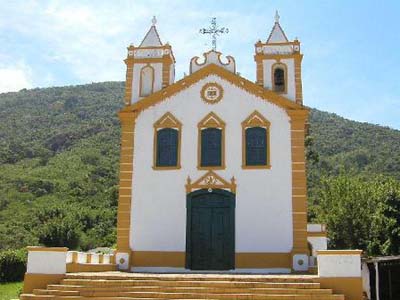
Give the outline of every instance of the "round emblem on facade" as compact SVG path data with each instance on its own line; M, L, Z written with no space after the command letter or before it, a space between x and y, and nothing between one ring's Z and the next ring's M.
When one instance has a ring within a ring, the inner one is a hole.
M201 96L202 100L209 104L214 104L218 102L222 99L223 93L223 89L219 84L215 83L208 83L203 86L203 87L201 91Z

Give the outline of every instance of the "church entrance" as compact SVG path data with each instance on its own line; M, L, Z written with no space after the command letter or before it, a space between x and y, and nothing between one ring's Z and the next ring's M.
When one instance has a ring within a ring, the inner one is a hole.
M186 248L186 268L194 270L227 270L234 269L235 251L234 241L235 229L235 194L221 189L202 189L187 194L187 225Z

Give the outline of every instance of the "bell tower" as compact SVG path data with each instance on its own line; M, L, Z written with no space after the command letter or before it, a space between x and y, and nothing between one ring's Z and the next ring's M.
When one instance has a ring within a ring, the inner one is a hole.
M152 20L152 25L139 46L130 45L128 48L128 53L127 57L124 61L127 67L126 74L125 97L125 105L129 105L133 104L139 100L161 90L174 82L175 72L175 59L171 47L168 43L162 44L158 33L156 27L157 20L154 16Z
M300 51L300 42L296 39L293 41L289 41L279 22L280 18L278 12L276 12L274 25L270 34L266 42L258 41L255 45L255 54L254 58L256 62L256 82L257 84L284 96L299 104L303 103L302 91L301 64L303 55Z

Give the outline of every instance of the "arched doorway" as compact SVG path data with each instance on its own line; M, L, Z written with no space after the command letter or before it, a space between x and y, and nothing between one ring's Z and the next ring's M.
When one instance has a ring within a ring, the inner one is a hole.
M227 270L234 269L235 255L235 194L226 190L218 189L201 189L187 194L187 224L186 247L186 268L194 270Z

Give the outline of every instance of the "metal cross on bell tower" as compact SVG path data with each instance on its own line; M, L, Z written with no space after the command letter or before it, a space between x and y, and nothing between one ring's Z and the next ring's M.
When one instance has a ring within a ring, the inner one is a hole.
M221 34L229 33L229 29L224 27L220 28L217 27L216 19L214 16L211 20L211 26L208 28L204 28L200 29L200 33L203 34L210 34L212 39L212 48L215 52L216 51L217 41L217 36L219 36Z

